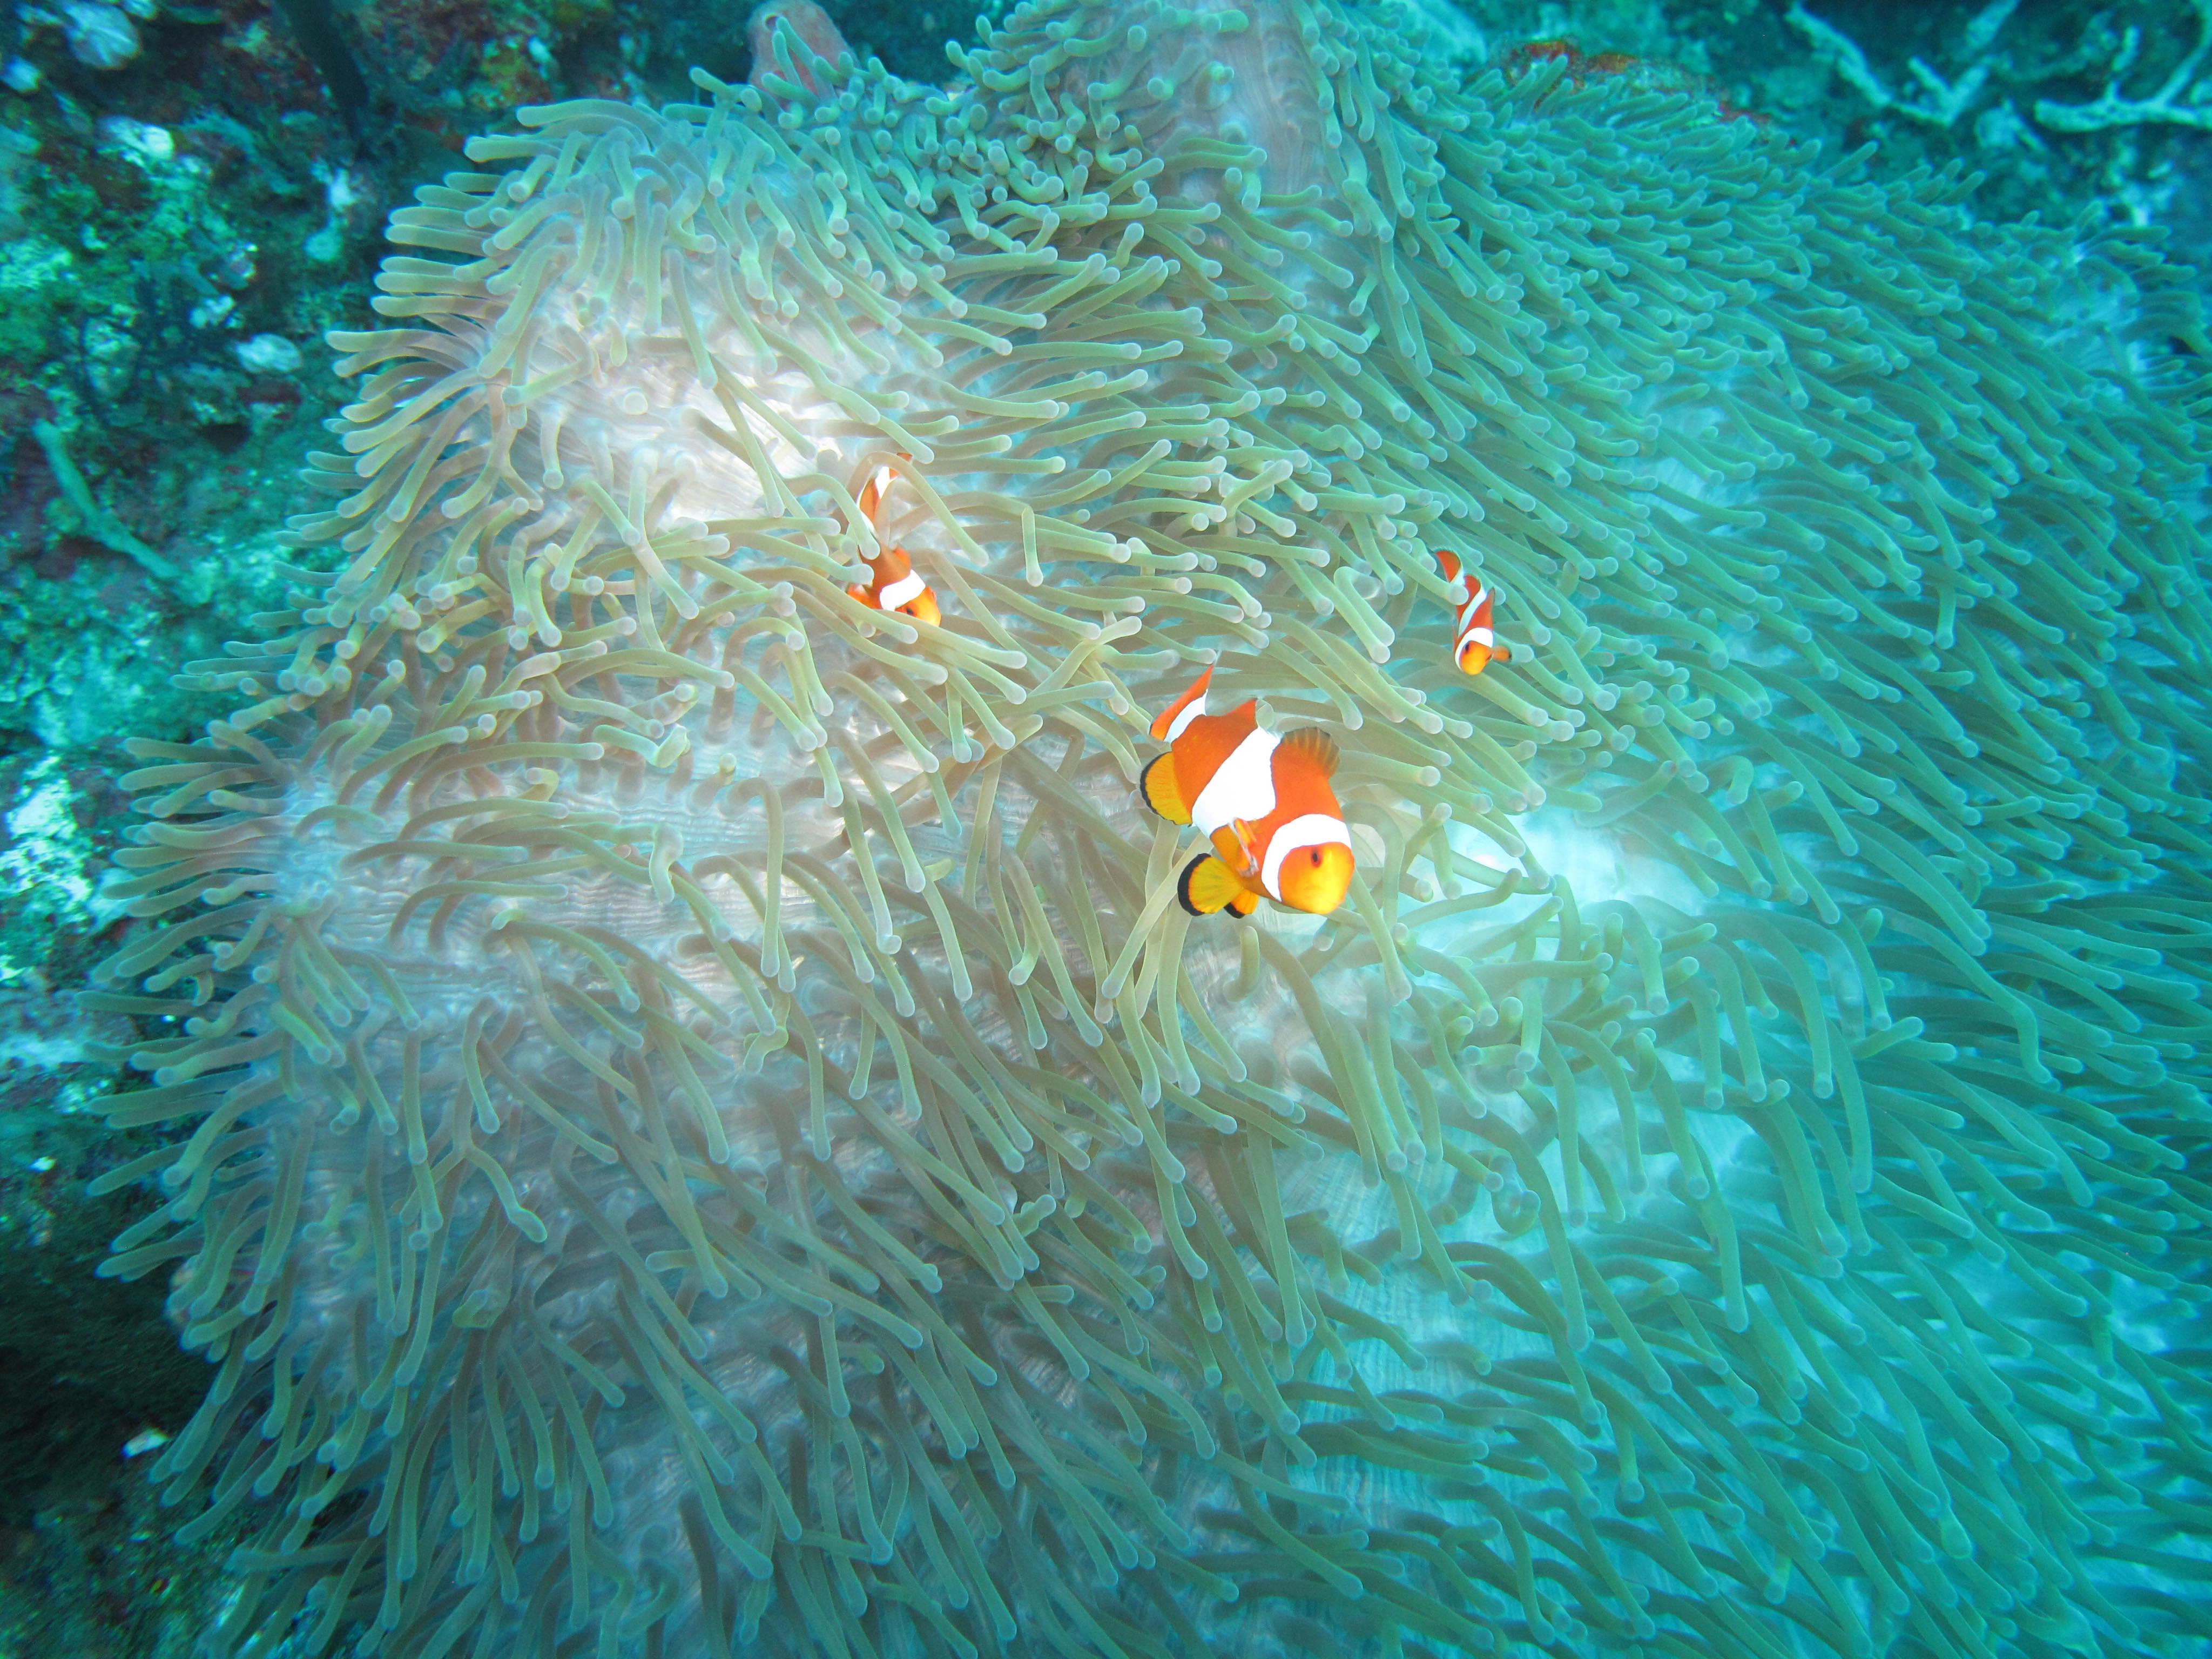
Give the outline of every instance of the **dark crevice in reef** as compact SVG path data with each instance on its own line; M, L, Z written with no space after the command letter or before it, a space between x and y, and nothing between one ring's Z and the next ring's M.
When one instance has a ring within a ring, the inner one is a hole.
M66 1498L144 1428L172 1433L189 1418L209 1381L206 1364L177 1351L161 1309L167 1284L160 1276L126 1285L94 1276L114 1237L155 1207L151 1197L134 1192L88 1200L77 1195L84 1169L57 1160L52 1170L10 1172L0 1210L0 1529L27 1526L39 1511ZM58 1183L70 1192L40 1192Z
M358 144L366 134L369 106L369 88L347 40L345 31L329 0L276 0L304 52L314 64L346 126Z

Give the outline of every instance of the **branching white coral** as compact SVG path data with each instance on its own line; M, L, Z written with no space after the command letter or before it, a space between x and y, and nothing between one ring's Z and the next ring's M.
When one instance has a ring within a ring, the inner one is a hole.
M153 575L167 578L175 574L169 562L130 530L112 511L100 502L70 453L64 432L54 423L42 420L33 422L32 432L45 455L60 495L77 515L85 533L112 550L127 555Z
M1916 54L1907 66L1926 95L1917 99L1894 94L1870 64L1856 42L1832 24L1808 10L1801 0L1794 0L1786 20L1810 39L1816 55L1826 58L1844 81L1859 92L1876 111L1890 111L1932 125L1948 129L1973 106L1996 65L1990 55L1996 39L2017 7L2019 0L1992 0L1968 22L1961 41L1961 54L1969 66L1953 81Z
M2060 131L2085 132L2131 125L2168 125L2212 131L2212 83L2198 78L2212 45L2212 0L2190 0L2198 28L2198 40L2154 92L2146 98L2130 98L2122 90L2123 80L2136 64L2142 48L2142 30L2132 23L2124 29L2121 45L2106 72L2106 87L2099 98L2086 104L2068 105L2045 99L2034 106L2038 121Z

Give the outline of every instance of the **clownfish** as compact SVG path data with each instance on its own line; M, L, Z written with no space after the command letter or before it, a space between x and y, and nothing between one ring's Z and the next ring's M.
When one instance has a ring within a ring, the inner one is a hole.
M915 569L905 550L883 544L879 536L879 553L865 560L871 576L866 583L849 586L846 592L858 602L871 608L902 614L933 625L939 624L942 616L934 592ZM872 528L878 525L884 500L896 476L889 465L876 465L855 501Z
M1344 901L1356 865L1348 830L1329 780L1337 763L1336 744L1318 727L1304 727L1281 736L1259 729L1254 700L1218 716L1207 713L1206 693L1212 671L1209 666L1184 695L1152 724L1151 736L1171 747L1146 765L1139 781L1146 802L1158 816L1176 823L1195 823L1216 849L1193 860L1181 874L1177 895L1188 914L1205 916L1224 908L1240 917L1252 915L1262 896L1293 909L1326 916Z
M1452 653L1456 665L1468 675L1479 674L1492 661L1511 661L1511 652L1496 641L1492 615L1494 596L1484 583L1468 579L1469 596L1457 612ZM1437 555L1446 582L1460 577L1462 567L1455 553L1440 550Z

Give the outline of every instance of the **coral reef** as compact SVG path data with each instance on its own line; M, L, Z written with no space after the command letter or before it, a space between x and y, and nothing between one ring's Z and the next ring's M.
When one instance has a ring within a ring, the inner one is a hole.
M2143 67L2146 31L2142 21L2130 21L2113 37L2108 15L2062 60L2022 70L1997 44L2019 6L2019 0L1993 0L1964 24L1956 53L1966 66L1954 81L1916 54L1907 65L1925 95L1900 98L1885 84L1853 38L1794 0L1786 19L1872 107L1947 129L1973 107L1995 74L2002 70L2013 80L2057 79L2100 64L2104 85L2094 100L2072 103L2045 96L2032 100L2035 121L2053 132L2077 134L2165 125L2212 131L2212 102L2207 101L2197 76L2212 46L2212 3L2190 0L2197 38L2142 96L2130 96L2123 86ZM1986 111L1977 130L1985 142L2008 143L2019 132L2019 117L2008 103Z
M1748 21L1730 42L1714 42L1711 64L1741 102L1784 113L1806 131L1822 125L1877 146L1894 166L1968 164L1984 173L1974 198L1992 217L2123 216L2139 222L2172 222L2207 161L2188 99L2204 53L2209 13L2200 4L2079 5L2066 0L2023 7L2015 0L1905 9L1862 0L1796 1ZM1800 54L1808 51L1828 74L1808 77ZM2201 261L2205 241L2192 224L2189 258Z
M355 389L293 534L295 598L190 679L234 707L195 744L139 743L140 828L106 896L141 919L86 1006L138 1024L118 1126L186 1129L102 1177L162 1187L106 1271L172 1275L170 1313L217 1367L205 1405L158 1457L186 1542L252 1521L219 1651L792 1653L2185 1652L2203 1641L2207 1177L2204 338L2187 282L2130 229L1993 228L1948 174L1881 184L1661 79L1553 52L1464 76L1405 14L1268 0L1249 9L1054 3L1016 9L930 89L775 31L750 78L659 109L589 100L531 111L395 216L374 331L336 337ZM1172 901L1185 847L1134 800L1143 723L1205 663L1273 721L1328 726L1362 872L1334 917L1194 923ZM896 470L883 520L943 600L937 628L848 599L875 536L851 490L876 464ZM1443 548L1496 588L1510 668L1454 672Z
M2137 65L2143 49L2143 31L2138 24L2129 24L2106 69L2104 90L2094 102L2068 105L2045 99L2036 103L2036 118L2046 125L2061 131L2087 132L2114 127L2170 125L2212 131L2212 91L2197 80L2212 44L2212 4L2206 0L2191 0L2197 40L2145 97L2129 97L2123 91L2124 78Z
M1988 82L1995 66L1990 50L2016 9L2019 0L1995 0L1967 22L1960 47L1968 66L1953 81L1916 54L1907 64L1922 89L1921 97L1899 97L1875 73L1856 40L1805 8L1801 0L1794 0L1786 20L1810 40L1817 52L1832 63L1838 74L1877 111L1893 110L1911 119L1947 130L1972 106Z

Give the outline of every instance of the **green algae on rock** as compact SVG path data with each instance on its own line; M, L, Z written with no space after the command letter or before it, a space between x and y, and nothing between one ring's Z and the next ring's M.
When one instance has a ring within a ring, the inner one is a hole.
M1943 176L1880 184L1681 93L1562 70L1447 72L1403 13L1265 0L1245 9L1069 3L1018 9L929 90L775 32L752 83L657 111L590 101L529 111L395 218L376 331L340 339L360 391L313 475L333 504L297 523L299 604L196 676L240 702L197 745L143 744L133 937L106 967L107 1006L146 1022L118 1121L194 1127L117 1177L161 1174L168 1203L117 1243L116 1273L179 1267L170 1306L216 1381L159 1468L200 1532L258 1510L222 1652L788 1654L2179 1652L2203 1637L2205 1103L2198 1046L2212 902L2203 772L2203 339L2188 291L2138 237L1973 223ZM1209 659L1225 693L1336 733L1363 877L1327 923L1192 921L1172 902L1179 842L1133 797L1145 720ZM939 629L855 606L842 592L872 543L851 490L872 464L897 469L887 520L945 605ZM1443 547L1498 589L1510 669L1453 672Z

